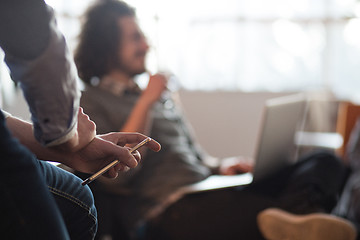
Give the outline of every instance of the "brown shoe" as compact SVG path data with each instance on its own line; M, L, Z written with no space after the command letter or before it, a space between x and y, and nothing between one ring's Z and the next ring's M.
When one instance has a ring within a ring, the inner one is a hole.
M295 215L276 208L270 208L258 213L257 219L259 228L264 237L268 240L355 240L357 232L353 224L347 220L329 214L317 213L302 215Z

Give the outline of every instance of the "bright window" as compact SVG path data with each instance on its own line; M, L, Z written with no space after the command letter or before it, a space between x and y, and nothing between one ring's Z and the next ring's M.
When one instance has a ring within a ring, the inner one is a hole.
M153 47L148 60L150 70L170 70L176 74L184 88L196 90L282 91L293 90L325 89L334 91L338 96L354 96L360 93L360 30L360 4L355 0L225 0L221 1L201 0L127 0L129 4L135 7L143 29ZM68 40L71 47L76 46L76 37L79 30L79 17L91 1L79 0L48 0L47 2L54 7L58 15L58 23Z

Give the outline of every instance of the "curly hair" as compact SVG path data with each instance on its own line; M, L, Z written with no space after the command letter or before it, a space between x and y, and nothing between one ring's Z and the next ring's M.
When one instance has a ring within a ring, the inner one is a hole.
M100 78L105 74L109 72L113 67L119 64L118 55L119 42L121 41L121 29L119 29L117 22L120 17L136 17L135 9L124 2L116 0L103 0L97 2L88 8L83 17L83 21L78 44L74 54L75 62L78 70L79 76L85 83L89 83L94 76Z

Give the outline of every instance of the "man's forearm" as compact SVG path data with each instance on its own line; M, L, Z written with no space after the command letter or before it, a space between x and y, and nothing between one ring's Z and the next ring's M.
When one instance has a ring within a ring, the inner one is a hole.
M53 150L54 149L47 148L43 146L34 138L32 124L30 123L14 117L10 116L6 118L6 123L12 135L16 138L25 146L32 152L36 155L38 159L52 161L60 161L61 156L58 152Z

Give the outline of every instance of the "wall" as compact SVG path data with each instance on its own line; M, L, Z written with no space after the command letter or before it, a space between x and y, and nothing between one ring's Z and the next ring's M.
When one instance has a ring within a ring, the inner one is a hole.
M291 93L272 93L268 92L254 93L232 92L199 92L181 91L180 95L186 115L190 121L197 138L205 150L210 154L217 157L226 157L239 155L253 157L254 153L260 126L264 102L268 99L283 96Z

